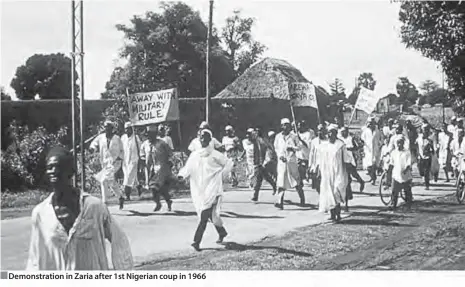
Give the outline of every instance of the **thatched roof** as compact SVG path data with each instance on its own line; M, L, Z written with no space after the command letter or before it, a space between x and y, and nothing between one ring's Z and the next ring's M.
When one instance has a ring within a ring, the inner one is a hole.
M294 82L310 82L304 77L300 71L286 61L272 58L265 58L249 68L239 77L216 96L212 99L219 100L237 100L242 99L246 100L263 99L274 99L289 100L289 93L288 84ZM318 100L322 97L330 96L323 90L316 86L316 92Z

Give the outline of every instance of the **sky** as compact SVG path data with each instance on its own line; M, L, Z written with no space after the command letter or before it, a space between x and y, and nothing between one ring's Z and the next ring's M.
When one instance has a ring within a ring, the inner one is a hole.
M417 51L405 48L400 39L399 34L401 24L398 18L399 4L387 1L252 1L216 0L214 4L213 23L216 28L221 29L226 19L236 9L241 9L244 16L254 17L256 22L252 31L254 38L267 46L264 56L286 60L300 70L307 79L329 90L329 84L336 78L340 78L349 95L354 86L356 77L363 72L372 72L377 83L375 92L385 95L391 92L395 93L395 87L398 77L406 76L417 86L425 80L432 80L442 84L442 75L439 64L424 57ZM44 54L61 52L68 55L71 50L71 31L70 1L16 1L0 0L0 85L5 87L8 93L15 98L10 83L18 66L23 65L27 58L38 52ZM122 62L117 55L123 44L123 34L115 29L115 24L128 24L133 15L142 15L147 11L159 11L159 1L84 1L85 99L98 99L103 91L113 69ZM202 18L207 22L209 2L205 0L185 1L200 13Z

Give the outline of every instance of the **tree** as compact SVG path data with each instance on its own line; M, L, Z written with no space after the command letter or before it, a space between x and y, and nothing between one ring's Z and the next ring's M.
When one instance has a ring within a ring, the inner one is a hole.
M398 99L401 104L414 104L420 96L417 89L416 89L415 85L412 84L407 77L399 77L399 80L396 86L396 89L399 96L399 99Z
M364 73L360 74L357 80L357 84L352 91L348 98L348 100L351 104L355 104L358 98L359 93L360 91L360 87L364 87L370 90L374 90L376 85L376 81L375 81L372 73L368 73L364 72Z
M10 84L17 96L21 100L33 100L37 94L40 99L67 99L71 98L71 59L61 53L44 55L42 54L36 54L28 58L25 64L17 68L15 75ZM75 83L77 91L79 88L76 82L78 78L77 73L75 73Z
M439 88L441 86L435 82L431 80L426 80L420 84L420 90L422 90L424 94L430 93L431 92Z
M0 86L1 101L11 101L11 96L7 94L3 86Z
M254 19L249 17L241 17L241 10L235 10L232 15L226 19L226 24L222 31L222 38L221 40L224 45L230 60L231 65L233 66L236 77L240 75L249 67L260 58L266 48L266 47L252 38L251 30L254 24Z
M343 86L342 81L338 78L336 78L330 85L330 89L331 93L330 93L332 97L340 98L344 98L345 100L345 89Z
M456 110L462 113L465 112L464 106L465 94L465 1L447 1L442 2L430 1L408 1L402 3L399 13L399 18L402 23L401 32L402 41L408 48L412 48L419 51L425 56L433 60L440 62L447 77L448 85L456 96Z
M436 105L437 104L442 104L446 105L448 101L447 100L447 90L441 88L437 88L437 89L431 91L426 94L425 93L424 99L425 97L425 103L429 104L432 106Z
M128 60L124 67L116 67L106 85L106 91L102 94L102 98L114 98L125 93L127 87L131 92L140 91L150 91L178 87L181 97L204 97L205 93L206 49L207 27L202 21L198 12L194 11L187 5L183 3L160 3L162 12L158 13L148 12L143 17L135 16L131 19L131 25L116 25L117 30L123 32L126 43L119 56ZM225 53L219 46L219 38L214 34L212 38L211 69L211 92L213 96L233 80L234 72Z

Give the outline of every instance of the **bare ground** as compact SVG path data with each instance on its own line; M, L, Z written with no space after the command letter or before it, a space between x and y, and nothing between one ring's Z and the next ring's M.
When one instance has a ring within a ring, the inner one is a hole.
M180 254L163 256L156 261L138 267L147 270L198 270L332 270L465 270L465 206L457 204L453 195L431 201L415 203L410 211L401 207L396 213L383 210L375 213L365 212L355 212L339 224L325 224L302 228L288 233L282 237L270 238L248 245L226 242L224 246L214 250L205 250L199 253L187 255Z

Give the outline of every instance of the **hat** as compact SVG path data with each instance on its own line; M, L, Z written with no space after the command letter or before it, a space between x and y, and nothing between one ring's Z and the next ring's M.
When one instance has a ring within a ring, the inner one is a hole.
M199 129L208 129L209 128L209 124L205 121L204 121L200 124Z
M421 127L423 129L427 128L430 126L426 123L423 123Z
M158 130L157 126L153 125L148 125L150 126L146 126L148 127L146 128L148 132L157 131L158 131Z
M247 131L247 133L253 133L255 130L252 128L248 128Z
M338 130L338 126L335 124L330 124L328 127L328 131L337 131Z
M323 130L324 129L324 125L323 124L319 124L317 127L317 130Z
M394 121L393 117L392 119L391 117L389 120L388 118L388 123L393 123Z
M268 137L270 137L276 134L275 133L274 131L269 131L268 133Z
M125 122L124 127L125 129L131 127L132 125L132 123L130 122Z
M105 126L109 125L114 126L113 122L112 122L109 120L105 120L104 125Z
M231 130L233 130L233 127L230 125L226 126L225 129L226 131Z
M342 126L340 130L343 131L348 131L348 127L344 126L343 127Z
M451 121L455 121L457 119L456 116L452 116Z
M463 122L464 120L464 118L458 118L457 121L459 122Z
M288 118L285 118L281 119L281 124L291 124L290 120Z

